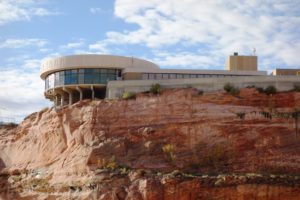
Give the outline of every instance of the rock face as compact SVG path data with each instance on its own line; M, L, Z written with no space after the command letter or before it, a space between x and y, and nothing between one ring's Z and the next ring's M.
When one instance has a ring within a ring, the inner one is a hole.
M300 131L297 127L297 117L299 113L296 109L300 107L300 93L288 92L269 95L260 93L253 88L242 89L238 97L222 92L202 93L194 89L184 89L164 90L161 95L145 94L138 94L136 100L82 101L59 110L45 109L29 116L17 127L1 127L0 132L0 185L0 199L146 199L273 199L300 199L300 177L296 176L300 171Z

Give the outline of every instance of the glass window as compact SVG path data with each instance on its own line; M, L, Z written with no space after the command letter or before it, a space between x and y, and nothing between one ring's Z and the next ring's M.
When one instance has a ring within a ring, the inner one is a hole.
M117 70L117 75L118 77L122 77L122 71L121 70Z
M148 80L148 74L146 73L145 72L142 76L142 80Z
M181 74L177 74L177 78L180 78L178 79L183 78L183 75Z
M102 84L106 83L107 79L107 74L102 74L104 73L100 74L100 80L101 78L100 83L104 83Z
M107 69L101 69L101 73L104 74L105 73L106 74L107 73Z
M93 69L84 69L84 73L86 74L90 73L91 75L93 73Z
M67 84L72 84L70 83L71 81L71 70L66 70L64 74L64 79L66 80L64 80L64 84L69 85ZM63 84L63 83L61 84L62 86ZM60 76L61 78L61 73Z
M55 77L54 82L54 86L58 86L59 84L59 74L57 71L54 75Z
M164 79L168 79L169 78L169 74L162 74L162 78Z
M53 88L58 85L55 85L55 75L56 73L54 73L49 75L48 75L45 80L45 89L47 90L51 88ZM57 80L57 84L59 79L59 78L58 74L58 72L56 76Z
M93 82L93 69L85 69L84 72L84 83L87 84L92 84Z
M106 81L109 82L107 81L115 80L115 75L111 74L108 74L107 77Z
M64 71L59 71L61 72L58 72L59 79L58 84L60 86L64 85L65 78Z
M170 79L176 79L176 74L170 74L169 78L170 76Z
M78 83L80 84L84 84L84 73L79 71L78 78ZM82 69L82 71L83 71L83 70Z
M160 73L156 74L156 79L158 80L162 79L162 74L158 74Z
M70 75L71 74L71 70L65 70L65 75Z
M188 74L184 74L184 78L190 78L190 75Z
M154 80L155 78L155 74L149 74L148 78L150 79L148 80Z
M113 69L109 69L108 68L107 73L114 74L115 74L115 70Z
M190 78L196 78L198 77L194 74L192 74L191 73Z
M78 75L77 70L72 70L72 72L70 76L70 84L77 84L78 82Z
M45 87L46 91L47 89L59 86L74 84L107 84L107 82L113 80L117 80L117 78L122 76L122 71L117 69L92 69L86 68L88 69L78 69L66 70L53 73L46 77L45 82ZM145 73L147 74L144 74L144 79L147 75L149 78L149 74ZM155 75L156 74L152 74L153 80ZM162 74L159 75L162 76Z
M93 77L93 83L96 84L100 84L101 82L101 78L99 74L98 75Z

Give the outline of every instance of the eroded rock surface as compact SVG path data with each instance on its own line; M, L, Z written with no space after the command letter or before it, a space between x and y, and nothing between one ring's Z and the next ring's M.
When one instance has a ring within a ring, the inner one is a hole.
M300 106L300 93L288 92L271 95L262 94L252 88L242 90L238 96L234 96L220 92L200 94L196 89L165 90L161 95L139 94L135 100L90 101L86 100L58 110L53 108L34 113L28 117L18 127L0 127L0 156L1 184L0 199L146 199L280 199L300 199L299 183L300 164L300 132L296 128L295 112Z

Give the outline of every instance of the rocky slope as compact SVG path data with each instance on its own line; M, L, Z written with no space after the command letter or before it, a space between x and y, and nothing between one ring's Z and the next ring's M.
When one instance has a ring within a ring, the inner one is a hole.
M300 134L296 127L296 121L298 114L297 108L300 108L300 93L288 92L271 95L260 93L253 88L242 89L238 97L222 92L202 93L194 89L184 89L164 90L161 95L146 94L138 94L135 100L91 101L82 101L59 110L45 109L29 116L17 127L2 126L0 130L0 199L146 199L273 199L300 199Z

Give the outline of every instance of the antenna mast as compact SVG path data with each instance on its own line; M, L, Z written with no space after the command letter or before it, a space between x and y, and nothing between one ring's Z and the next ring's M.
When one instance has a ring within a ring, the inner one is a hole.
M256 53L256 48L254 46L253 50L253 54L255 57Z

